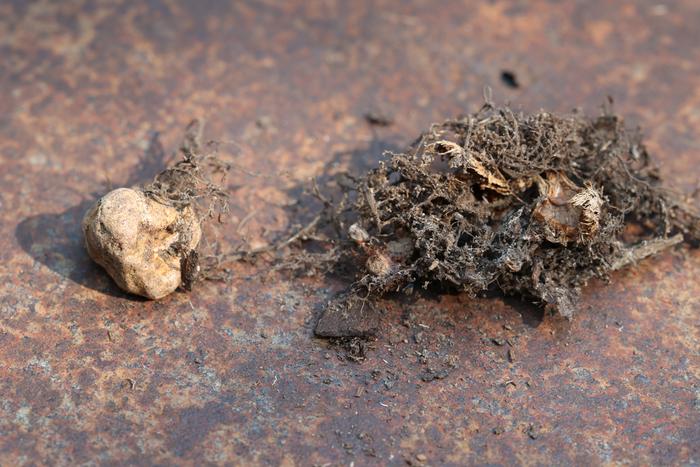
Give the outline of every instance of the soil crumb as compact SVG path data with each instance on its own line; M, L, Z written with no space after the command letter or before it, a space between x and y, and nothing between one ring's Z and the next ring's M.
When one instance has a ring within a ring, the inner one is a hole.
M508 70L502 70L500 77L502 82L509 88L516 89L520 87L520 84L516 75L515 72Z
M608 279L611 272L633 264L681 242L700 240L700 217L690 201L662 186L658 171L643 143L640 130L628 128L610 109L612 101L597 118L577 113L562 115L545 112L526 114L487 103L476 113L437 124L421 135L405 153L389 153L378 166L359 177L353 177L341 200L332 203L325 199L326 211L317 229L332 225L326 232L328 243L338 254L319 257L328 270L355 270L351 286L326 308L331 317L320 317L318 333L325 336L349 337L354 329L364 336L367 328L352 318L344 329L337 319L363 303L362 311L373 310L367 304L388 293L430 287L476 295L496 288L506 295L521 297L570 319L575 314L581 289L592 278Z
M370 111L364 114L365 121L373 126L385 127L390 126L394 124L394 120L392 116L386 113L377 111Z

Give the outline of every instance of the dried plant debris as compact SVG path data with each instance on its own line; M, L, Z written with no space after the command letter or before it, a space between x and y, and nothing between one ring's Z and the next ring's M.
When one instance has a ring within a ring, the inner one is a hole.
M685 240L700 240L700 219L688 201L662 187L657 169L653 165L638 131L626 128L621 118L606 110L598 118L588 118L580 114L560 115L545 112L524 114L487 104L477 113L433 126L404 153L390 155L374 169L356 180L348 199L355 199L352 209L334 210L328 217L337 220L342 214L343 238L352 248L337 259L338 263L350 260L360 265L352 287L326 309L332 316L356 308L360 296L364 303L404 288L436 286L475 295L494 288L533 301L570 319L574 313L581 289L592 278L607 279L611 271L617 270ZM319 322L323 335L330 335L325 316ZM341 325L336 326L337 335L348 336Z
M202 234L202 222L227 212L227 194L221 186L229 167L218 158L215 144L201 145L202 124L195 120L188 127L180 150L182 159L156 176L152 182L144 186L116 189L102 197L88 211L83 220L83 230L88 252L95 262L101 265L124 291L152 299L164 297L179 288L190 290L200 271L198 247ZM215 183L212 178L221 175L221 182Z

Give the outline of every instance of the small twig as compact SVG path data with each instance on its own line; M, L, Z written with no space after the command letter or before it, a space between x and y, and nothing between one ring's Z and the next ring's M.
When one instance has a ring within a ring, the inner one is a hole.
M678 234L672 237L667 238L644 241L639 244L624 250L622 255L611 264L611 270L618 270L635 263L650 256L657 254L662 251L683 242L683 234Z
M258 212L259 211L252 211L244 217L239 223L236 229L236 233L240 234L243 228Z
M382 227L382 223L379 214L376 201L374 195L373 189L365 184L363 191L363 195L371 211L373 217L375 221L377 229L377 234L381 234Z
M287 246L295 241L299 238L309 233L313 230L320 220L322 216L317 215L314 219L296 233L283 242L277 245L274 249L279 250Z
M280 242L273 243L265 246L247 250L240 251L228 254L220 255L216 257L217 262L215 268L216 269L220 269L224 264L241 260L247 258L251 258L261 254L280 250L291 244L298 239L311 233L321 219L321 215L319 214L311 221L291 236ZM218 257L224 257L221 259Z

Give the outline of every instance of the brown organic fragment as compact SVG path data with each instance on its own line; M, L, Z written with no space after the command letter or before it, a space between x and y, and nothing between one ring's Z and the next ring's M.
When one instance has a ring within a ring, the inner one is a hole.
M483 155L480 156L473 152L467 152L464 148L453 142L443 140L430 144L426 149L426 154L436 155L442 158L446 158L450 167L454 169L459 169L462 174L470 174L476 176L479 181L479 186L483 189L487 189L495 191L501 194L510 194L511 190L507 181L497 168L487 168L486 164L482 161Z
M601 213L604 203L601 193L590 185L572 197L569 201L572 206L580 209L578 224L579 237L583 240L594 238L600 227L600 219Z
M565 245L571 241L589 239L598 231L603 200L599 192L591 186L584 189L575 185L564 173L551 171L546 173L546 178L538 177L536 179L542 198L534 208L533 214L536 219L545 225L545 235L548 241Z
M648 240L642 241L640 244L622 249L621 253L611 265L611 270L618 270L626 267L650 256L657 254L662 251L683 242L683 235L677 234L672 237Z

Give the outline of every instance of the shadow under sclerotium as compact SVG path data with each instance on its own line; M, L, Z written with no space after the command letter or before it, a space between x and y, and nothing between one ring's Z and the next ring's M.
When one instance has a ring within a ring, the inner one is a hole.
M91 193L84 201L59 213L50 213L33 215L22 220L15 229L15 236L20 246L35 260L46 266L52 271L81 285L111 296L142 302L144 299L122 292L103 269L91 260L85 248L81 225L84 214L104 193ZM154 133L139 163L132 169L123 186L132 186L149 179L166 167L166 154L159 139L158 133Z

